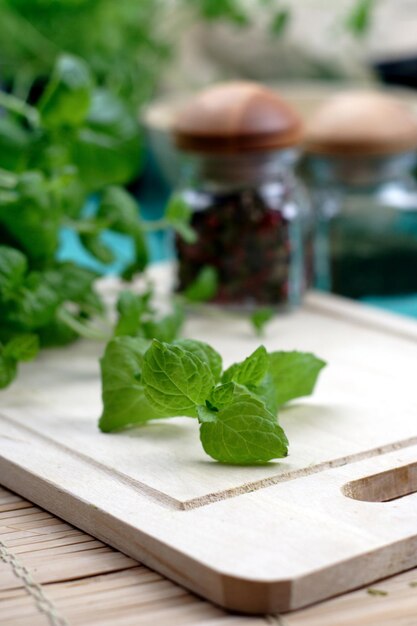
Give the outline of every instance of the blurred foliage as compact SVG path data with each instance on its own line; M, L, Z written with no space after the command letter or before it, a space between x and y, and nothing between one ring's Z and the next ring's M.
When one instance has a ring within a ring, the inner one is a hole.
M371 25L372 13L375 4L375 0L358 0L354 5L350 13L347 18L346 25L350 32L357 37L363 37L368 31Z
M2 79L9 83L13 92L24 99L37 82L47 77L56 58L63 51L76 54L87 60L99 84L129 102L140 103L150 98L158 68L169 56L169 46L158 33L164 3L156 0L2 0L0 7L1 36L0 41L1 71Z
M275 14L272 20L270 29L271 33L275 36L281 36L287 27L291 16L289 9L281 9Z
M266 35L281 37L286 33L291 21L291 3L286 0L207 0L0 0L0 79L8 91L21 98L36 102L57 57L64 52L75 54L87 61L99 86L103 87L133 107L148 101L153 94L161 72L174 56L177 45L181 40L181 36L194 21L202 19L210 23L221 21L237 28L247 28L260 14L266 27ZM374 0L352 0L352 5L345 19L345 27L356 37L362 37L369 29Z

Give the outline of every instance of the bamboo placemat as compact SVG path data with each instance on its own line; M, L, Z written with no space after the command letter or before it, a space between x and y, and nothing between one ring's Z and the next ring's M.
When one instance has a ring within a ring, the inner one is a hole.
M417 568L376 584L370 589L359 590L315 606L283 616L247 617L230 614L195 596L128 557L116 551L0 486L0 626L150 626L198 626L417 626Z

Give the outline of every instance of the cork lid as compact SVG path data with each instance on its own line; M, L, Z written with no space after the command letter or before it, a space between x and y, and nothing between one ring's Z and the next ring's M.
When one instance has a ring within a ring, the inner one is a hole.
M417 116L401 101L391 96L376 92L346 92L335 96L322 105L311 119L306 130L305 147L307 152L318 154L341 156L355 156L391 154L413 150L417 147Z
M174 124L174 135L177 147L184 150L205 153L235 153L245 151L257 151L277 149L296 145L301 141L302 127L301 119L292 107L287 103L273 90L253 82L240 81L223 83L207 88L192 98L179 113Z

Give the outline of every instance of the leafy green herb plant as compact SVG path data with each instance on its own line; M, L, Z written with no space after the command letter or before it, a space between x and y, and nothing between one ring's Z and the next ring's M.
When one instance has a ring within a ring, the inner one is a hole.
M167 343L155 339L151 342L142 338L116 337L108 345L101 361L103 410L99 425L102 431L109 432L155 419L183 416L197 418L200 428L200 439L205 452L214 459L222 463L246 465L262 464L274 459L285 457L288 453L288 440L277 419L278 410L289 401L312 393L319 374L325 363L312 354L296 352L268 352L262 345L241 363L237 363L223 371L221 356L208 344L195 340L185 339Z
M109 230L129 236L133 240L135 253L132 264L125 269L123 278L129 280L146 268L149 260L146 232L170 227L188 238L195 236L189 225L190 215L186 207L174 202L168 207L166 217L156 222L142 220L139 204L121 185L128 183L137 173L141 162L140 136L137 123L122 101L106 90L97 88L87 63L74 56L66 54L58 57L50 78L35 105L0 90L0 104L6 111L0 118L0 320L1 388L11 383L17 372L17 363L23 358L11 356L9 343L32 334L40 346L63 345L81 336L108 341L113 332L108 320L100 320L105 314L104 306L94 287L97 275L75 264L57 260L62 228L71 229L86 250L98 261L109 263L114 259L101 237L104 230ZM177 336L183 320L183 309L178 301L170 314L160 318L144 295L140 300L132 294L122 296L119 305L119 321L116 328L117 335L136 335L170 342ZM91 193L95 193L97 208L93 215L85 215L84 208ZM90 323L91 318L99 318L100 324ZM207 278L201 283L207 292Z

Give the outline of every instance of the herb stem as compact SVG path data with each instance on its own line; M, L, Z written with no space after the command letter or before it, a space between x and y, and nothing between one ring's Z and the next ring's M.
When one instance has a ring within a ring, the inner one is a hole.
M28 120L31 125L36 128L40 126L40 118L39 113L36 108L32 107L22 100L11 94L7 93L3 91L0 91L0 106L21 116Z
M64 226L71 229L80 234L100 234L103 228L106 228L107 224L103 221L99 222L98 220L85 220L77 221L67 218L62 221Z
M141 221L141 225L146 232L154 232L164 230L171 226L170 225L165 219L161 218L162 219L154 220L150 221L144 220Z
M58 319L65 324L80 336L84 338L99 341L109 341L111 337L110 335L98 329L91 326L88 326L82 323L67 310L63 308L61 308L58 313Z

